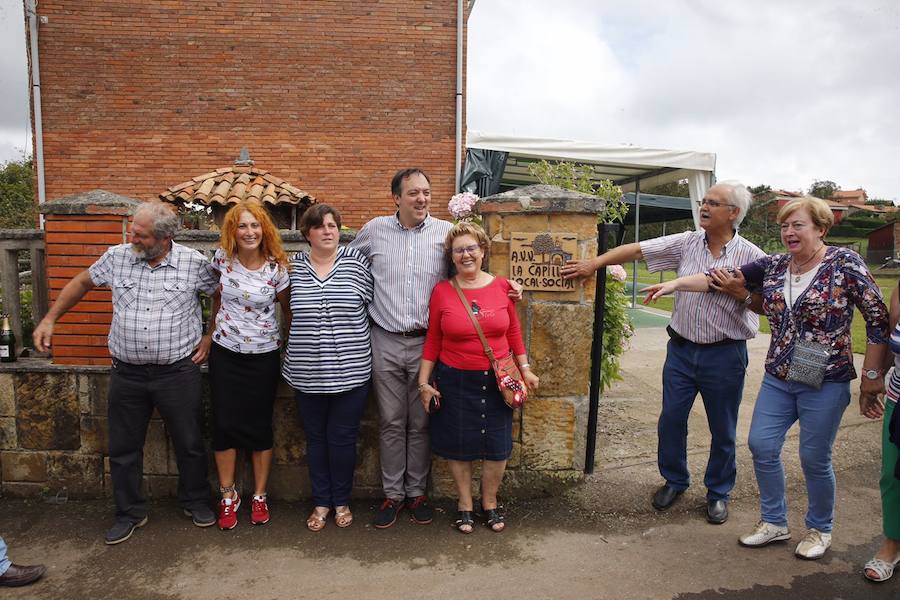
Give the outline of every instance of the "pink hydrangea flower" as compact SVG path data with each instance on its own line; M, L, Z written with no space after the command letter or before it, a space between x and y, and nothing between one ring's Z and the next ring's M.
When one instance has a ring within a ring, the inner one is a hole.
M620 265L616 264L617 265L611 265L607 267L607 273L615 280L620 282L624 282L627 278L627 273L625 269Z
M456 219L461 219L472 216L474 208L479 199L478 195L468 192L462 192L451 197L448 205L448 209L451 215Z

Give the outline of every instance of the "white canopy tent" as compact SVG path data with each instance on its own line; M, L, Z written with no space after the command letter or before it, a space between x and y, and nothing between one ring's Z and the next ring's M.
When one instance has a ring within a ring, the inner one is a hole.
M466 146L470 149L482 149L509 153L500 185L511 187L536 183L536 179L528 171L529 164L542 160L557 161L566 161L593 166L597 179L609 179L627 191L637 192L636 209L639 213L639 191L675 180L688 179L695 227L699 227L697 204L711 184L715 170L716 157L714 153L690 151L642 148L628 145L605 145L594 142L507 136L469 130L466 136Z

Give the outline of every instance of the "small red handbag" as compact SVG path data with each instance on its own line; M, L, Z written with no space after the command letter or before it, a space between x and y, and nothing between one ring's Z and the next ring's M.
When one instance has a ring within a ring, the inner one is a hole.
M527 398L527 390L520 370L512 352L498 360L488 343L467 299L455 278L451 282L466 309L469 316L481 341L485 353L489 360L497 380L498 387L506 404L512 408L519 408L524 404Z

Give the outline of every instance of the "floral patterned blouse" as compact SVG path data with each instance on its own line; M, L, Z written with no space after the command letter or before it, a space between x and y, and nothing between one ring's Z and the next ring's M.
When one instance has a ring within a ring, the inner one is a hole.
M766 373L785 380L791 361L795 340L800 334L803 339L831 346L831 355L824 380L834 382L844 382L857 378L852 358L850 331L854 306L858 307L866 322L867 344L886 344L888 340L888 311L879 288L861 257L851 250L839 247L828 247L812 283L797 299L795 306L796 320L787 308L784 295L785 278L790 262L790 254L781 254L764 257L740 267L750 290L763 294L763 308L769 320L772 337L765 364Z

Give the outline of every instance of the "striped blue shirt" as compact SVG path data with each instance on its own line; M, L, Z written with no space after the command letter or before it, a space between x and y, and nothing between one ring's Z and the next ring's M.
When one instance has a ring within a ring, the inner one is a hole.
M678 334L695 343L706 344L728 339L743 340L755 337L759 326L759 317L729 295L721 293L687 292L676 292L671 321L671 326ZM640 242L641 250L650 272L676 270L679 277L705 272L715 268L736 268L765 256L762 250L736 233L730 241L725 244L718 258L713 257L707 245L705 232L701 230L681 233Z
M369 308L369 313L375 324L384 329L396 333L428 328L429 300L432 290L438 281L447 278L449 262L445 256L444 241L453 223L428 216L419 226L405 229L396 215L373 218L360 231L351 245L369 259L375 283L374 299Z
M320 279L305 252L298 253L293 259L290 273L292 318L286 353L282 366L282 375L291 386L305 393L338 393L347 391L366 383L371 376L372 358L367 306L373 299L373 281L368 261L360 252L348 247L339 247L333 268L324 279Z

